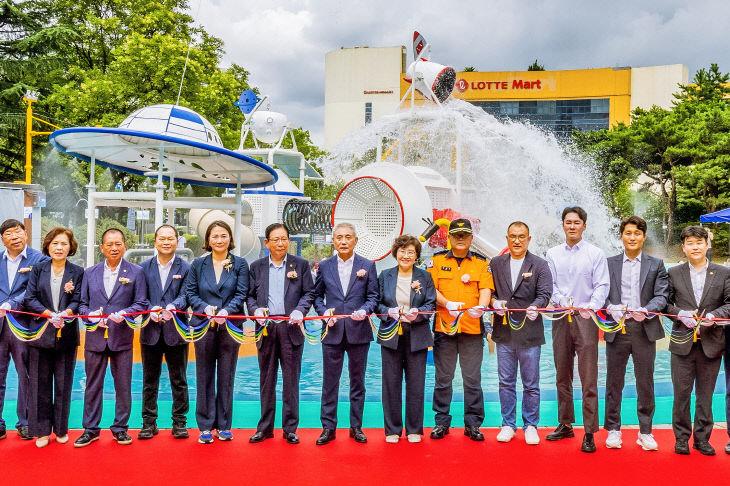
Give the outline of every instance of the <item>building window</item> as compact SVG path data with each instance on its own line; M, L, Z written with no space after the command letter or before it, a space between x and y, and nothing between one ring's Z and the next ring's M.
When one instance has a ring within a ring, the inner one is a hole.
M610 101L607 97L601 99L582 99L525 101L474 101L474 105L479 106L488 113L498 118L525 122L552 131L558 138L568 138L574 130L583 131L609 129L609 107Z
M365 123L366 125L372 122L372 103L370 102L366 102L365 105Z

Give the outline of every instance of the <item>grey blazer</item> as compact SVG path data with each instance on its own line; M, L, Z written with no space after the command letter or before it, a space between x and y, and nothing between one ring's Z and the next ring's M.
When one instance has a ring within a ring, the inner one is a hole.
M712 263L708 266L704 289L699 304L695 299L691 283L689 264L685 263L669 269L669 275L670 289L666 313L676 315L681 310L696 310L701 315L712 313L715 317L724 318L730 317L730 269L720 265ZM725 348L725 338L722 326L701 327L699 342L705 355L710 359L722 357ZM690 353L693 343L690 339L689 342L681 343L670 342L669 351L678 355L686 355ZM674 318L673 330L679 334L686 334L688 330L678 319Z
M663 260L642 253L640 272L640 304L649 311L660 312L665 308L669 294L669 278ZM621 284L624 253L607 258L610 278L610 288L606 304L620 304L622 300L622 293ZM655 342L665 336L664 328L658 315L644 321L641 327L649 341ZM609 343L614 341L616 333L605 333L604 340Z

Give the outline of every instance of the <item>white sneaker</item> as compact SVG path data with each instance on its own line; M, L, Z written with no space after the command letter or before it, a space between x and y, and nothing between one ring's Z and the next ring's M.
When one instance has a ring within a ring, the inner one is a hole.
M407 437L408 442L411 443L420 443L422 438L420 434L408 434Z
M611 430L608 432L608 436L605 443L606 447L610 449L620 449L622 444L621 434L621 430Z
M506 443L512 440L515 436L515 432L513 428L509 426L503 426L497 436L497 441Z
M394 434L390 435L387 435L385 439L386 442L389 443L398 443L399 439L399 436Z
M525 440L526 444L531 445L538 445L540 441L539 436L535 427L530 425L526 427L524 432L525 436Z
M658 445L653 436L653 434L643 434L639 433L638 435L637 444L641 446L643 450L654 451L658 450Z

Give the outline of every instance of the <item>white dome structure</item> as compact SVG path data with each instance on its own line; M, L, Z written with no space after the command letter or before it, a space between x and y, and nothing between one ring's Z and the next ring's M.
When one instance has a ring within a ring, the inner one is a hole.
M160 134L200 143L204 143L224 148L216 130L209 121L194 111L185 107L167 104L159 104L145 107L138 110L129 115L118 127L126 129ZM203 155L202 150L189 147L168 148L168 152L190 155ZM122 136L122 138L132 143L140 143L140 137Z

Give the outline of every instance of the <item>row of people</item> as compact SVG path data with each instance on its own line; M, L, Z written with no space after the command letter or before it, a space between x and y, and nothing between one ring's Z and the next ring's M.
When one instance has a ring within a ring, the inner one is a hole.
M438 440L450 432L452 383L458 358L463 378L465 435L476 441L485 439L479 429L485 416L481 380L485 308L529 310L508 313L520 326L495 324L492 337L496 343L503 426L496 439L505 443L515 437L516 375L519 366L524 389L522 413L527 443L538 444L540 346L545 343L541 309L551 301L557 306L596 310L605 306L618 321L627 309L633 310L622 333L606 333L607 381L605 427L609 430L608 447L620 447L620 405L627 359L632 355L637 373L639 444L649 451L658 448L652 436L654 341L664 335L659 318L646 313L662 311L669 301L668 312L682 316L674 324L693 327L698 321L690 317L696 310L710 317L728 317L727 269L700 260L705 229L687 228L681 237L690 262L667 274L662 261L641 253L647 224L635 216L622 222L620 232L626 251L607 261L600 250L581 239L588 216L578 207L564 210L565 244L550 249L546 261L529 252L529 227L519 221L508 226L508 254L494 258L490 266L484 257L469 251L472 237L469 220L455 220L449 228L450 250L434 256L425 272L414 266L422 248L417 239L404 235L395 241L392 253L398 265L378 275L373 263L353 253L357 240L354 226L340 223L332 232L336 255L322 262L313 283L306 260L288 254L289 234L284 224L268 226L265 241L270 255L252 264L232 255L232 233L224 222L215 222L206 231L205 246L211 253L189 265L174 255L177 237L174 227L160 226L155 235L156 256L138 267L122 259L126 246L122 232L107 230L100 246L106 260L84 272L64 259L77 248L71 231L60 228L51 231L42 245L50 263L25 246L22 224L13 220L0 227L7 250L1 262L18 261L17 275L31 274L24 296L8 298L0 309L26 308L49 319L59 330L31 343L29 363L31 424L39 446L47 445L51 429L61 443L67 440L68 407L78 333L74 325L64 326L64 314L109 315L88 320L100 329L87 333L85 353L87 379L82 436L75 443L82 447L98 439L104 373L109 360L117 394L113 435L120 444L131 443L127 430L131 397L131 349L133 332L121 315L153 309L153 321L141 333L144 379L142 440L156 436L157 395L162 357L167 361L173 393L173 437L187 438L187 345L174 328L172 312L192 307L191 327L200 328L213 315L214 326L195 344L199 441L231 440L232 394L239 344L226 334L226 315L244 313L244 301L259 323L273 315L257 344L260 369L261 419L250 443L273 437L276 381L279 365L283 375L283 438L297 444L299 379L304 338L298 327L313 304L318 315L328 316L323 340L322 433L316 444L325 444L336 437L337 399L344 354L348 355L350 386L350 436L359 443L368 441L362 430L365 367L372 333L366 316L375 312L383 316L381 328L396 330L386 339L379 335L383 365L383 401L386 441L397 442L403 431L402 382L406 382L405 432L410 442L421 441L427 349L433 345L436 371L433 401L436 425L430 435ZM584 452L594 452L593 434L598 430L597 387L598 329L585 311L553 322L553 349L556 367L560 426L546 438L554 441L573 436L572 363L576 355L583 390ZM725 343L721 327L704 327L700 339L672 343L672 378L675 386L674 423L677 453L688 453L687 440L690 436L689 397L697 375L697 405L694 447L708 454L712 416L708 406ZM1 336L21 359L25 346L4 332ZM704 281L694 272L709 278L708 292L687 300ZM18 399L19 434L25 431ZM714 368L697 362L703 358L713 359ZM19 369L19 398L25 395ZM429 313L436 310L432 334Z

